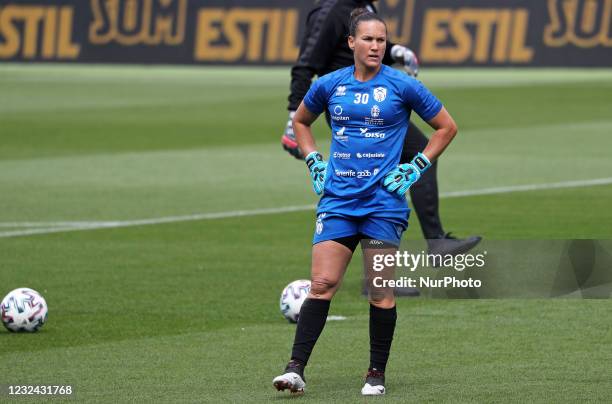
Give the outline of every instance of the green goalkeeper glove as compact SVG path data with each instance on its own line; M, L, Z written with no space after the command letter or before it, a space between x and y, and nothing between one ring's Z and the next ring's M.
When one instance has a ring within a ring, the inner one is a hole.
M325 180L326 171L327 167L327 162L323 160L323 156L317 151L313 151L307 155L305 160L311 176L313 188L314 192L318 195L321 195L323 192Z
M412 185L418 181L421 176L431 165L431 163L427 157L421 153L418 153L413 160L409 163L400 164L393 170L386 175L383 180L383 186L390 192L402 197L404 197L406 193Z

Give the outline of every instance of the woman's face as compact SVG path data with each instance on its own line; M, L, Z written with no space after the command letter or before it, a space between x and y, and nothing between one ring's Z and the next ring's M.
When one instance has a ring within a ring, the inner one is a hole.
M385 53L386 45L386 27L382 22L375 20L361 21L357 27L355 37L349 36L349 47L354 50L354 54L355 64L364 66L369 69L374 69L381 65Z

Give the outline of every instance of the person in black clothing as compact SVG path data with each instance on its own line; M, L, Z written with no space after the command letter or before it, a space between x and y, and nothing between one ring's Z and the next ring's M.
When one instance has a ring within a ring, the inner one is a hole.
M291 70L291 90L288 99L289 118L281 140L283 148L296 158L303 159L304 157L296 142L292 124L294 114L308 90L315 76L319 77L336 70L353 64L353 53L347 42L349 31L349 17L353 9L364 8L376 14L376 9L371 1L359 0L319 0L307 16L306 30L301 42L298 60ZM465 239L457 239L444 231L439 216L439 207L437 177L437 164L433 162L432 166L410 190L411 200L420 222L423 234L428 244L428 252L432 254L458 254L465 253L481 241L481 236L472 236ZM406 73L413 76L417 76L419 67L417 58L411 50L404 46L387 41L383 63L387 65L398 63L402 65ZM409 162L427 145L428 139L418 127L411 122L405 140L400 163ZM418 290L403 290L405 295L418 295Z

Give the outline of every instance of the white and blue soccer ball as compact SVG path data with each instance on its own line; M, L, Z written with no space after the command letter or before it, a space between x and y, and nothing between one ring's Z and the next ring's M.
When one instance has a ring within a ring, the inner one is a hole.
M0 305L0 311L1 321L8 330L14 332L35 332L43 326L47 319L48 309L46 301L37 291L27 288L19 288L10 292L5 296Z
M296 280L287 285L282 292L280 300L280 310L284 317L291 323L296 323L298 319L301 307L309 292L311 287L311 282L308 280Z

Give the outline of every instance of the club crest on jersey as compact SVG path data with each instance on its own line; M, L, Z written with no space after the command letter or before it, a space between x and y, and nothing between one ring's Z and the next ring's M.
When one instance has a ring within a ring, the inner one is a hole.
M378 87L373 90L373 94L374 98L377 102L383 102L386 98L387 93L387 89L384 87Z
M336 90L335 96L345 96L346 92L346 86L338 86Z
M371 116L375 118L379 117L380 113L380 107L379 109L378 105L374 105L371 109Z

